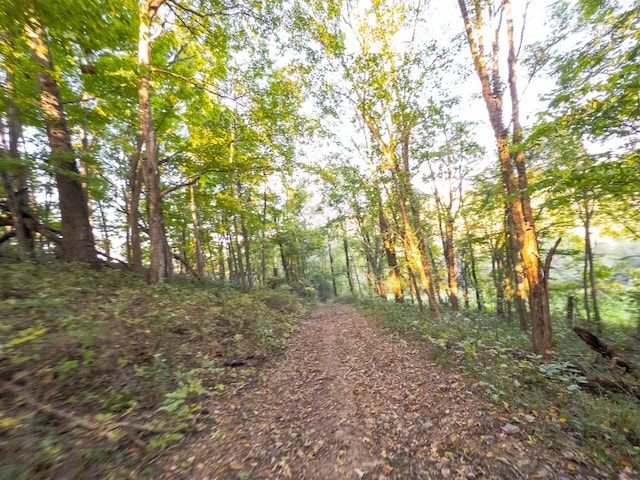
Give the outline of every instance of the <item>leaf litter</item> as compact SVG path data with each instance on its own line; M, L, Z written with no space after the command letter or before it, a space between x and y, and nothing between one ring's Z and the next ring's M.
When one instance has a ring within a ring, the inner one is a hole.
M505 430L505 421L488 401L478 386L429 359L428 346L422 342L410 342L394 339L373 321L350 307L338 304L323 304L292 336L285 354L262 365L254 373L253 378L240 390L227 389L212 394L198 425L199 432L184 439L171 454L156 458L154 478L202 480L231 479L458 479L598 479L611 477L572 451L575 447L567 444L564 454L541 441L531 442L533 416L527 414L526 423ZM622 471L619 479L633 478Z

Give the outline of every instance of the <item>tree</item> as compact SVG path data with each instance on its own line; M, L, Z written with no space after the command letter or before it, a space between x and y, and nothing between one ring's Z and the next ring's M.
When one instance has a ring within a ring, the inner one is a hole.
M21 158L18 144L22 129L20 122L18 107L14 100L15 93L13 69L8 63L5 73L6 86L4 93L4 99L8 128L8 143L2 131L2 150L0 154L2 158L0 172L10 214L13 230L2 237L2 241L8 240L13 233L18 239L18 256L22 261L34 256L34 226L27 221L31 218L29 202L29 192L27 178L28 170Z
M455 121L442 109L432 109L431 121L420 135L427 144L419 148L428 159L429 178L431 182L444 258L447 270L449 302L453 311L459 310L456 261L456 222L463 207L465 183L469 180L475 161L483 151L475 142L467 140L471 135L468 126L463 122Z
M549 304L548 275L551 254L547 258L546 262L542 262L528 188L525 154L522 144L523 138L519 115L519 102L516 79L516 47L514 43L514 32L510 1L504 0L498 4L490 1L485 7L476 2L471 5L473 9L470 15L466 0L458 0L475 70L481 84L482 94L496 140L503 184L507 195L507 206L513 229L514 244L519 251L529 291L528 295L531 312L533 351L548 358L552 347L552 330ZM508 82L511 107L511 123L513 127L511 144L508 139L509 133L504 122L503 100L504 96L500 71L499 42L503 17L506 17ZM485 28L493 36L489 39L484 37ZM492 47L486 46L489 40ZM519 261L514 267L518 270Z
M57 81L51 54L43 28L36 19L32 18L27 28L27 34L32 57L37 65L36 80L40 93L40 104L49 140L50 154L49 162L54 170L58 191L62 221L61 255L64 260L97 263L97 257L92 229L89 220L89 213L86 197L72 145L71 134L66 120L63 101Z
M167 254L168 245L166 241L160 185L160 178L156 136L151 109L150 83L151 73L151 25L164 0L141 0L139 8L138 64L141 68L138 92L138 109L140 124L140 137L142 141L141 168L145 186L148 214L150 250L150 282L159 283L168 278L171 268L171 264Z

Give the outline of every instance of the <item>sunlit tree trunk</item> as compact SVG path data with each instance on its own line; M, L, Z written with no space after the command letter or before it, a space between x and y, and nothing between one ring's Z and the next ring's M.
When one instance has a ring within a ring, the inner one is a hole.
M527 291L525 279L518 241L516 236L512 218L507 211L506 221L507 225L509 244L508 253L511 261L514 280L516 288L515 289L514 302L516 314L521 330L525 331L529 331L529 320L526 302L527 302Z
M400 270L397 262L397 258L394 245L392 233L389 227L389 223L381 205L379 205L378 218L383 239L383 245L389 269L389 278L394 296L395 301L399 303L403 302L403 295L400 274Z
M437 191L435 195L439 222L441 239L443 247L443 253L447 270L447 276L448 286L447 290L450 304L453 311L459 311L459 304L457 290L457 275L455 261L454 230L454 219L451 212L451 207L453 194L451 184L449 187L449 202L446 206L442 201Z
M482 87L482 92L496 140L503 182L507 196L507 205L512 219L525 274L529 288L529 302L531 313L533 352L548 357L552 346L552 333L547 279L544 275L545 268L541 258L535 225L526 184L526 173L524 151L520 142L521 138L515 68L516 61L515 48L513 40L513 26L510 9L510 0L503 0L500 8L504 9L507 21L508 45L508 82L512 108L512 120L514 131L515 152L512 152L507 139L508 132L503 123L503 94L498 65L498 26L493 33L492 44L492 73L488 71L484 51L485 45L482 37L476 38L476 33L484 27L481 10L475 10L479 14L473 22L468 13L465 0L458 0L464 23L474 65ZM515 161L518 177L514 170Z
M97 263L97 257L92 229L90 224L86 196L81 183L80 176L72 144L70 131L67 125L64 108L49 48L41 28L34 27L28 31L31 53L39 68L36 77L38 87L40 91L40 102L45 123L51 152L49 159L50 165L54 168L62 220L62 256L65 260Z
M405 224L405 229L407 245L412 253L417 248L418 257L416 263L423 291L427 294L430 310L436 320L440 319L440 308L438 299L436 298L427 248L420 218L420 208L411 181L411 174L409 166L409 147L410 129L403 136L401 144L401 163L399 172L396 163L392 163L392 171L398 197L402 219ZM409 216L405 203L408 202L410 210Z

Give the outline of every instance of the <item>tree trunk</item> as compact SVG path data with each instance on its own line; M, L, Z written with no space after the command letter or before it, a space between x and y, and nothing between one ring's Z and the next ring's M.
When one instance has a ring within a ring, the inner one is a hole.
M101 201L98 200L97 202L98 209L100 216L100 222L102 233L104 252L107 258L111 257L111 240L109 234L108 225L106 215Z
M70 131L67 125L63 104L48 44L44 39L41 28L36 27L28 32L32 58L38 63L39 70L36 74L37 85L40 91L40 102L47 131L50 149L49 163L54 169L59 198L59 202L62 221L61 229L62 235L62 258L68 261L78 261L96 264L97 258L93 233L90 225L85 193L82 186L72 144Z
M504 304L505 300L504 283L504 275L502 263L499 253L494 251L492 254L492 275L496 292L496 315L504 319L505 313Z
M566 320L567 324L569 327L573 327L575 322L575 300L573 296L569 295L567 299L567 305Z
M403 222L405 226L404 230L410 251L416 248L419 255L416 264L422 287L429 300L429 307L435 319L439 320L441 316L439 303L436 298L426 244L423 235L419 235L421 229L420 210L412 185L409 164L409 130L402 139L401 148L402 167L400 173L392 162L392 176L396 185L396 190ZM411 215L409 218L405 203L408 199ZM393 159L389 155L390 163Z
M590 293L591 301L591 306L593 307L594 321L598 334L602 335L602 323L599 309L597 293L597 284L595 274L593 249L591 242L591 219L593 212L593 207L591 206L586 192L583 192L584 209L583 216L583 220L585 240L585 266L586 270L585 277L588 278L588 289L585 282L585 293ZM589 304L588 296L585 301L588 308Z
M503 95L498 66L498 55L497 30L494 38L492 72L490 77L484 56L484 44L477 44L474 29L483 27L472 22L466 7L465 0L458 0L459 5L463 18L474 65L482 87L482 92L496 140L503 182L507 196L507 205L512 219L525 274L529 288L529 302L531 313L533 352L548 358L552 345L552 333L547 280L544 275L536 231L526 184L526 173L524 151L521 146L521 129L519 119L519 103L517 93L515 67L516 59L513 38L513 26L510 10L510 0L504 0L502 5L507 16L508 50L508 80L512 109L512 118L514 129L514 142L517 146L514 160L519 174L516 180L511 152L507 137L507 131L504 126L502 105Z
M509 257L511 261L513 274L516 287L514 299L516 314L521 331L529 331L529 320L526 303L527 296L527 292L522 263L517 238L515 234L515 230L511 216L507 213L506 217L508 240L509 238Z
M334 297L338 296L336 281L336 277L335 273L334 262L331 245L331 240L327 239L328 252L329 258L330 268Z
M242 250L240 246L239 235L237 222L237 218L235 215L233 218L233 234L234 248L236 253L235 258L237 265L238 278L242 287L246 288L247 284L246 273L245 267L243 261L243 257Z
M165 281L169 276L171 268L171 264L167 254L167 245L165 232L160 184L160 177L155 130L152 117L150 91L151 59L151 36L150 27L159 7L163 4L165 0L142 0L140 4L139 18L138 63L140 67L140 76L138 94L139 103L138 109L140 123L140 135L144 144L142 155L141 169L144 182L147 204L150 250L150 272L149 279L151 283L157 283Z
M348 282L350 293L353 296L355 296L355 291L351 271L351 265L348 247L348 241L345 235L343 239L343 245L345 257L345 264L346 274Z
M378 217L383 240L383 245L389 269L389 275L396 304L403 302L403 295L400 277L400 271L397 262L397 258L394 246L391 232L389 228L389 224L381 204L379 206Z
M195 242L195 246L196 262L198 275L201 279L205 279L205 269L204 254L201 240L201 236L195 200L195 189L193 184L189 184L190 196L190 208L193 225L193 229Z
M263 195L262 223L261 241L260 250L260 268L261 286L264 287L267 285L267 272L266 249L266 241L267 219L267 201L268 197L267 192L267 186L265 182L265 189Z
M135 150L132 155L129 162L129 173L127 179L127 185L124 193L127 211L127 260L131 268L137 272L141 272L143 268L142 263L142 252L140 232L140 221L139 208L142 183L140 168L140 157L143 144L142 137L138 136Z
M243 246L245 258L245 269L247 281L248 288L253 288L254 284L250 251L250 237L246 223L245 217L242 213L240 216L241 226L241 231L243 239Z
M8 157L14 160L16 164L11 166L10 170L1 172L13 225L18 243L18 256L20 260L26 260L34 257L34 249L33 234L24 221L31 216L29 204L29 197L26 167L20 166L20 154L18 146L21 130L18 108L12 99L14 92L14 79L13 72L7 67L5 73L5 79L6 91L5 102L8 124L8 146L3 144L3 148Z
M485 309L483 307L482 292L479 285L477 274L476 261L472 244L470 248L471 275L472 277L475 293L477 310L481 312Z

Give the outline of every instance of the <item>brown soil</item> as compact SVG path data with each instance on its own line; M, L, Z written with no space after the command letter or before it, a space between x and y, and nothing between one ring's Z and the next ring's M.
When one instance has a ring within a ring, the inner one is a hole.
M572 479L611 478L580 459L573 444L550 449L523 420L518 433L506 435L501 428L509 419L503 418L488 404L482 391L463 378L433 362L424 343L393 339L376 324L349 307L340 305L323 305L296 332L285 355L257 368L254 379L238 391L224 391L211 398L207 418L212 424L179 444L175 452L156 461L154 478L202 480L227 479L450 479Z

